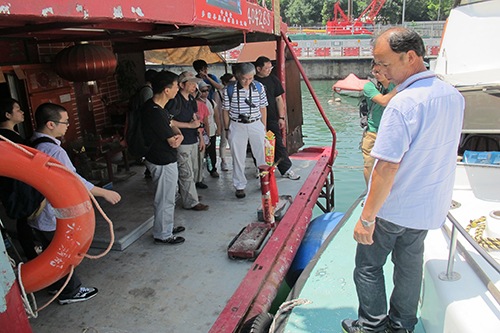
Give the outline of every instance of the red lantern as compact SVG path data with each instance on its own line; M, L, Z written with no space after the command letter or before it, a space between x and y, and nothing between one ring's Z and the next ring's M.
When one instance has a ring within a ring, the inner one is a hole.
M109 50L104 47L92 44L77 44L59 52L56 56L53 63L55 72L64 79L74 82L80 82L93 81L105 78L114 74L117 64L116 56Z

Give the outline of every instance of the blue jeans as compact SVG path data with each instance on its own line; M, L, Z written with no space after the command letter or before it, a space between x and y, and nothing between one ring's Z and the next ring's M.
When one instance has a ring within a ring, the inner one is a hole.
M413 330L418 320L416 316L422 283L424 240L427 234L427 230L419 230L402 227L382 219L377 218L372 245L366 245L358 244L355 263L354 278L359 302L358 317L359 323L367 332L381 332L386 328L388 323L395 329L402 329ZM390 307L389 313L387 317L387 305L383 267L391 251L394 265L393 281L394 287L390 300Z

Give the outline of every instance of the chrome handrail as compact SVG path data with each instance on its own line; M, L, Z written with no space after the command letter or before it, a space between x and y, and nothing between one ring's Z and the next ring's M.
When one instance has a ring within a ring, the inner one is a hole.
M451 213L448 213L447 217L453 225L453 228L456 228L462 235L474 248L499 274L500 272L500 264L487 253L470 235L461 225L454 217ZM455 242L457 241L455 238ZM450 248L451 251L451 245Z
M447 268L447 271L440 274L439 278L445 281L453 281L453 278L460 274L453 272L453 263L455 255L455 250L458 248L461 254L490 292L493 297L500 306L500 291L486 274L463 246L457 239L456 234L457 229L462 235L485 260L500 274L500 264L487 253L469 234L454 217L451 213L448 213L447 217L453 225L451 235L448 227L444 224L443 228L450 237L450 249Z

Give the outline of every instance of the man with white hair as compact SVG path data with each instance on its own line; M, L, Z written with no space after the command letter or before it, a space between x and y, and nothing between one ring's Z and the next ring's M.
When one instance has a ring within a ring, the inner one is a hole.
M233 164L233 183L236 190L235 194L237 198L244 198L247 181L244 173L247 144L250 143L251 149L258 166L265 165L264 139L266 131L267 108L268 103L265 90L261 83L257 82L252 82L255 74L255 68L253 64L249 63L241 63L235 69L235 75L238 81L228 87L223 93L223 109L225 130L231 149Z

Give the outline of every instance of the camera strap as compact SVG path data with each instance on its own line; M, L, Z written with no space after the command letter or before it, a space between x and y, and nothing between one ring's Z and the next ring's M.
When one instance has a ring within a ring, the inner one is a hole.
M250 109L249 118L251 118L252 114L252 104L253 106L252 99L252 87L253 83L250 83L249 88L249 109ZM241 114L240 103L240 87L243 88L242 85L241 87L239 81L237 84L237 97L238 113Z

